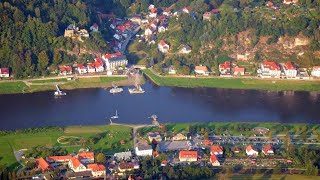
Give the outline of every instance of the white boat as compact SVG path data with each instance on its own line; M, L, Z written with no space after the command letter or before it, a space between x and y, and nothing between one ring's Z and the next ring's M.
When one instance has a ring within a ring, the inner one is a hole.
M118 93L119 93L123 92L123 88L120 88L114 85L114 83L112 83L113 88L111 88L109 92L113 94Z
M66 92L62 92L59 88L57 84L56 86L56 90L57 89L54 93L55 96L65 96L66 94Z
M119 118L117 114L117 109L116 111L116 115L111 117L111 119L118 119Z
M132 94L141 94L145 92L141 87L141 86L138 85L134 88L128 88L129 93Z

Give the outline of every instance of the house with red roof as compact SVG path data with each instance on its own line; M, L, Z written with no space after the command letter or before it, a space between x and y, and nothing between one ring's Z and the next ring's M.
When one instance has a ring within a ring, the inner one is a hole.
M99 27L98 26L95 22L90 28L91 31L93 32L97 32Z
M183 162L193 162L197 161L198 155L197 151L180 151L179 154L179 160Z
M223 155L223 147L218 145L214 145L210 147L212 148L211 149L210 153L211 155L215 155L218 156Z
M78 172L87 171L87 168L80 162L78 158L74 157L72 157L70 161L68 163L68 167L75 172Z
M275 4L274 3L270 1L267 1L266 4L266 6L271 7Z
M222 64L219 64L219 69L220 75L230 75L231 73L231 65L230 61L226 61Z
M201 75L208 76L209 74L209 68L208 70L207 66L203 66L202 65L198 66L195 66L195 70L194 70L197 75Z
M164 9L162 14L166 16L171 16L172 15L171 10L170 8L165 8L167 9Z
M283 63L281 64L282 68L283 71L287 79L288 78L296 78L297 74L297 69L295 65L291 62L285 62L287 63Z
M87 68L82 64L78 64L77 68L76 66L76 72L77 70L78 74L84 74L88 72Z
M248 145L246 148L246 154L249 156L258 156L258 152L259 153L257 149L257 148L252 145Z
M189 14L191 11L191 7L189 6L185 7L182 9L182 12Z
M167 160L163 160L161 163L162 168L163 167L167 166L168 162Z
M272 146L269 144L268 144L262 149L262 153L265 155L274 155L274 151Z
M295 4L299 2L299 0L283 0L283 3L287 5L294 4Z
M221 12L217 9L212 9L211 12L212 14L216 15L220 13Z
M279 65L276 62L272 61L265 61L260 64L260 69L258 71L258 75L259 73L262 78L271 78L269 77L276 78L280 78L281 72Z
M98 164L88 164L87 166L87 170L91 170L92 174L94 178L103 177L106 175L106 169L104 165Z
M62 65L64 66L60 66L59 69L59 74L60 76L64 76L72 74L72 67L67 65Z
M82 152L77 154L77 158L83 163L94 163L94 152Z
M38 169L39 169L43 172L46 172L52 170L51 166L48 164L48 162L41 157L40 158L36 160L37 165Z
M151 18L156 18L157 16L157 8L150 8L149 11L149 13L148 17Z
M9 75L9 68L0 68L0 77L9 77L10 73Z
M210 156L210 162L212 165L213 166L220 166L220 163L216 155L214 155L214 154Z
M93 63L88 63L87 66L87 72L90 73L95 73L95 64Z
M161 23L158 28L158 31L159 33L164 32L168 30L168 24L166 23Z
M239 75L243 76L245 73L245 68L239 67L234 67L233 70L233 75L235 76L239 76Z
M97 72L103 72L104 70L103 62L102 58L96 58L94 64L96 73Z
M128 61L125 55L124 55L119 52L115 52L117 53L109 54L104 54L106 55L102 56L102 60L103 60L106 66L106 69L109 70L113 70L117 68L118 67L122 66L126 66L128 63Z
M50 163L62 163L69 162L71 160L72 156L68 155L66 156L52 156L46 157L46 161Z
M161 40L158 45L158 47L159 51L163 53L167 53L169 51L170 47L165 41Z
M155 28L154 28L150 26L151 27L146 28L144 34L146 36L150 36L155 32Z
M203 15L203 20L206 20L211 21L211 18L212 14L210 10L209 12L205 12Z
M311 76L316 77L320 77L320 66L315 66L312 68L311 75Z

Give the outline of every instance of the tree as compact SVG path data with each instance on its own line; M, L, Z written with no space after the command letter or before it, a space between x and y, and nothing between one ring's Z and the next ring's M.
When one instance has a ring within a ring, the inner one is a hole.
M25 77L30 76L33 74L34 70L34 65L32 61L32 56L30 55L32 55L30 51L27 51L25 54L25 68L24 75Z
M105 163L106 161L106 156L102 153L98 153L96 156L96 162L99 163Z
M54 50L53 57L53 64L55 65L59 65L62 61L62 56L59 50Z
M46 74L46 71L49 63L49 59L47 55L46 51L41 51L38 56L38 62L37 67L39 71L41 71L42 74Z

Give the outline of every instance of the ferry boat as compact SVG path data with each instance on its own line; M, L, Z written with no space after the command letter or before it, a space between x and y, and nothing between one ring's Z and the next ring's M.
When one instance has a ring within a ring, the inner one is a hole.
M109 92L113 94L118 93L119 93L123 92L123 88L120 88L114 85L114 83L112 83L113 88L111 88Z
M128 88L129 93L132 94L141 94L145 92L141 87L142 86L138 85L134 88Z
M54 93L55 96L65 96L66 94L66 92L62 92L59 88L57 84L56 86L56 90L57 89Z

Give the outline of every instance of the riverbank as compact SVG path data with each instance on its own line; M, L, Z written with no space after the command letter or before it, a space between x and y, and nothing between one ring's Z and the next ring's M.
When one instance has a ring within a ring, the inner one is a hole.
M281 80L279 79L270 80L262 79L233 78L227 79L228 78L208 77L196 77L192 78L188 77L179 77L159 76L149 69L145 69L147 70L143 70L144 74L152 81L156 84L160 86L171 86L193 88L200 87L217 88L240 89L253 89L258 90L281 91L320 91L320 81Z
M30 93L44 91L55 90L56 88L55 86L57 83L62 90L68 90L84 88L107 88L112 87L112 82L116 82L116 85L121 86L125 86L130 84L130 83L125 76L92 76L88 77L84 76L83 77L79 77L75 80L69 80L65 77L47 78L32 80L26 80L6 81L0 82L0 94L9 94Z

